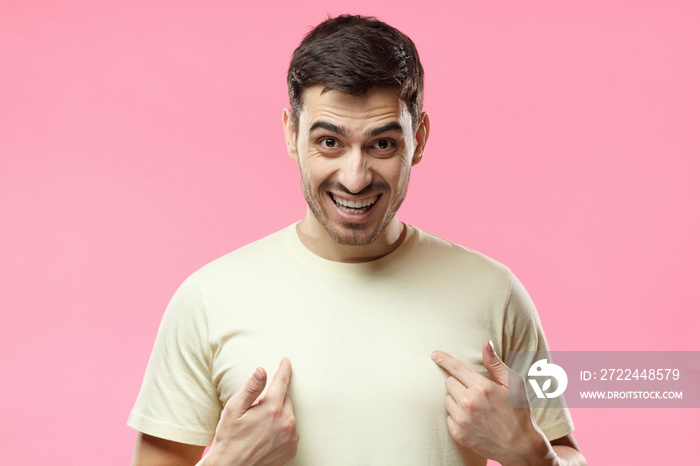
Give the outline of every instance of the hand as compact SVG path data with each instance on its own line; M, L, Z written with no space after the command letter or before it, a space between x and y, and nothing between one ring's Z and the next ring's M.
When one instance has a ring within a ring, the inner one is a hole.
M200 464L202 466L232 466L236 465L255 466L271 466L284 465L293 459L296 454L299 437L296 428L292 404L287 392L291 376L291 365L288 359L283 358L277 371L265 396L258 398L265 388L267 376L263 368L257 368L243 388L228 400L216 430L215 442Z
M534 422L527 397L523 379L518 374L513 373L520 382L514 387L510 387L511 394L524 402L517 406L529 406L525 408L510 408L508 401L509 385L509 369L495 352L490 341L486 341L482 350L484 365L492 376L495 382L479 374L462 362L446 353L439 351L434 352L432 356L433 361L452 375L446 379L447 394L445 404L448 413L447 422L449 432L456 442L471 449L479 455L498 461L503 465L512 464L528 464L533 459L545 460L551 459L554 453L547 439Z

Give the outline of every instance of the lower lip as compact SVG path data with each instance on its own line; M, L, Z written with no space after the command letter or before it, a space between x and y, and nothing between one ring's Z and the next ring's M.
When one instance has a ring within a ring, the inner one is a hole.
M368 210L360 214L354 214L343 211L335 202L332 197L330 193L328 193L329 200L332 204L334 209L338 216L347 221L355 223L360 223L369 219L381 199L382 195L380 194L376 201L370 206Z

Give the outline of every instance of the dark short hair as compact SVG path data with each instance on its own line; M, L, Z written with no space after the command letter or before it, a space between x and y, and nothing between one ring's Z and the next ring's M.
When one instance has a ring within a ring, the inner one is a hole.
M415 46L409 37L387 24L372 17L342 15L322 22L308 33L294 52L289 66L287 80L293 123L297 127L302 106L302 95L305 89L314 85L324 85L324 91L335 90L355 96L361 96L376 88L395 90L408 107L415 128L420 118L423 104L423 69Z

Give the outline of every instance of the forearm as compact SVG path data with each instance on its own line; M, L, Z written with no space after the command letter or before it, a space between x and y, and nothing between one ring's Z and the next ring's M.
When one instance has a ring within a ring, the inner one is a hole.
M527 443L527 448L521 450L521 454L518 458L514 458L510 461L502 462L502 466L587 466L587 462L580 451L578 446L575 440L571 434L561 438L551 441L547 440L545 436L538 430L538 435L533 436Z
M587 462L583 456L573 438L569 436L555 440L554 443L546 442L542 444L535 455L530 456L530 460L524 462L523 465L552 466L587 466Z
M144 434L139 432L135 446L131 464L133 466L159 466L163 465L172 466L190 466L195 464L202 456L205 447L180 443Z
M564 445L553 445L552 447L557 457L558 463L554 463L560 466L587 466L587 462L580 451L570 446Z
M538 456L534 456L529 459L522 462L508 463L502 463L503 466L587 466L587 463L580 451L568 446L558 445L553 445L545 452L540 453Z

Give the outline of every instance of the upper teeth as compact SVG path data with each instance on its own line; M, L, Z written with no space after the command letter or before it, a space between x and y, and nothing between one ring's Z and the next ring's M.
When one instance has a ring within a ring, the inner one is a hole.
M356 201L343 199L333 195L333 200L338 204L346 207L355 208L360 208L369 206L373 204L378 200L378 196L364 200L360 200Z

